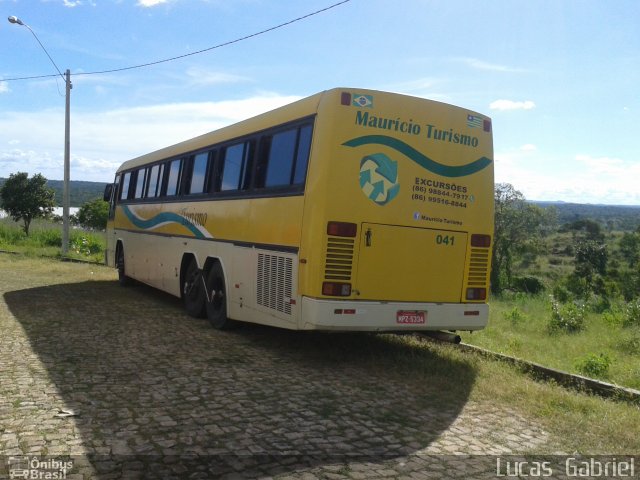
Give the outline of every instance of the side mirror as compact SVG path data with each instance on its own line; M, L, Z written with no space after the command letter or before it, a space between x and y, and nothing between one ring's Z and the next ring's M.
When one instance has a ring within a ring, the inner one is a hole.
M114 184L107 184L105 188L104 193L103 200L107 202L110 202L111 200Z

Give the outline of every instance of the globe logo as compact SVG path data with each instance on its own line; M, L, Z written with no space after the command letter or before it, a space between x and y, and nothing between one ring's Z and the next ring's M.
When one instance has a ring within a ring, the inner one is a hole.
M377 153L363 157L360 164L360 186L364 194L371 200L379 205L384 205L388 203L396 197L400 189L398 181L398 167L397 162L392 160L387 156L381 153Z

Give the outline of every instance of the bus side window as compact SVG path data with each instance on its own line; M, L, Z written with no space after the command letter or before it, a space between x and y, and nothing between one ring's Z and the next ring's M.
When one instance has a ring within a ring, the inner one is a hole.
M122 189L120 193L120 200L127 200L129 195L130 184L132 172L128 172L124 174L122 185Z
M214 193L220 191L222 161L221 160L217 150L211 150L209 153L209 163L210 165L208 174L207 191L210 193Z
M271 140L265 178L264 187L270 187L286 186L290 185L295 152L298 129L292 129L274 134Z
M208 162L209 156L209 152L203 152L196 155L192 162L192 171L189 189L188 193L192 195L197 194L205 193Z
M137 172L137 176L134 199L141 199L144 191L144 186L146 174L146 170L144 169L139 169Z
M239 188L243 165L245 146L245 142L239 144L233 145L226 148L223 155L224 159L222 174L222 178L220 190L225 191L237 190Z
M145 196L147 198L154 198L159 196L162 176L162 172L164 165L155 165L148 170L147 177L148 177L147 184L147 192Z
M305 125L262 137L258 155L255 188L274 188L300 185L304 184L309 156L312 133L312 125Z
M241 177L240 188L242 190L246 190L251 188L253 179L254 171L254 165L255 149L256 141L252 139L246 142L245 143L244 159L243 164L243 169Z
M269 158L269 156L273 135L265 135L260 138L256 161L255 176L255 183L254 181L255 188L265 188L265 181Z
M177 159L170 162L168 168L168 177L166 189L166 196L174 196L178 194L179 190L180 178L182 159Z
M308 162L310 152L312 133L312 125L305 125L300 128L297 149L296 158L292 182L295 185L302 185L305 181Z
M120 184L121 174L116 174L114 182L110 201L108 219L113 220L115 216L116 204L119 198L118 196Z

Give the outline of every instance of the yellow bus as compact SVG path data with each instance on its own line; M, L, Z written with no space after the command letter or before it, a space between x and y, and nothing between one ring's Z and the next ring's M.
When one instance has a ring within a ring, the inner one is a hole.
M370 331L473 330L485 327L488 316L487 300L493 228L493 155L491 119L481 114L447 104L408 96L362 89L340 88L323 92L250 119L125 162L116 173L114 183L106 188L105 197L110 203L106 263L117 268L121 284L134 279L182 298L189 315L208 318L214 327L224 330L240 320L290 329Z

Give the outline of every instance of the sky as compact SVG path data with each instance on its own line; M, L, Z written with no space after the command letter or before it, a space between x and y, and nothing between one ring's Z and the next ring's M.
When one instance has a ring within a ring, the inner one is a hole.
M0 0L0 178L20 170L54 179L63 178L65 81L59 76L21 80L8 79L57 74L56 69L28 29L4 20L15 15L32 29L62 73L71 71L71 179L110 182L121 162L241 120L329 88L350 87L392 91L457 105L491 116L494 126L495 181L510 183L528 199L640 206L640 2L636 0L488 0L349 0L330 9L260 35L169 62L111 73L98 73L185 55L249 36L337 4L340 0L11 0Z

